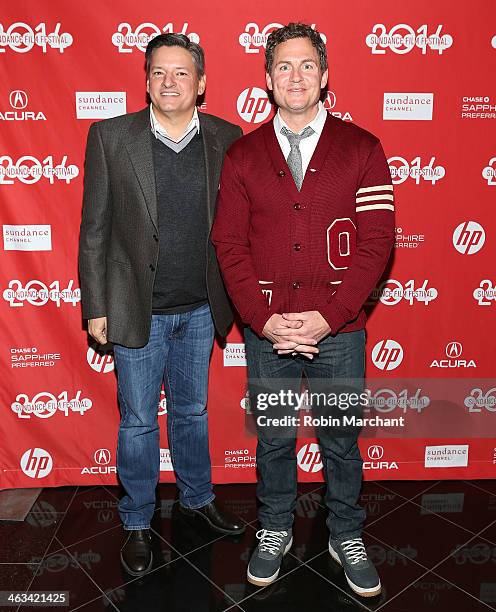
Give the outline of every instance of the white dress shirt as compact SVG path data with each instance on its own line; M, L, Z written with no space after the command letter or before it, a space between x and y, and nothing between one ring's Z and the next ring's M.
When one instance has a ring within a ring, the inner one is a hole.
M308 125L314 130L313 134L301 140L299 146L302 158L302 168L304 177L309 164L315 150L324 126L327 116L327 112L320 100L316 116ZM291 148L287 137L281 133L282 126L292 131L282 118L279 110L273 120L274 130L285 159L287 160ZM301 133L307 126L305 126L297 133Z
M155 137L175 151L180 152L190 141L194 135L200 133L200 124L197 107L195 107L192 118L189 123L184 132L177 140L173 139L159 122L154 114L152 104L150 104L150 123L152 132ZM183 139L186 139L183 143Z

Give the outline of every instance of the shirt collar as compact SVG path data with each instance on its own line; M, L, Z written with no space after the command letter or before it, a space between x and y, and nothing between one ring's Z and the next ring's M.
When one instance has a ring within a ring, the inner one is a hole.
M308 124L301 129L299 133L309 125L320 137L327 117L327 112L322 102L319 100L318 107L318 111L314 119ZM285 122L282 118L280 114L280 109L274 117L274 127L276 134L280 134L281 128L285 127L290 130L289 126Z
M185 130L183 134L177 141L170 137L165 129L158 121L153 111L152 103L150 106L150 120L151 130L155 137L159 134L164 137L175 142L179 142L188 134L194 129L196 130L197 134L200 132L200 124L197 107L195 107L192 118Z

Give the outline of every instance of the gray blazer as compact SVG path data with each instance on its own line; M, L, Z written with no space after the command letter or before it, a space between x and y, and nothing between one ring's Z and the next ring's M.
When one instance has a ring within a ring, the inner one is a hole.
M88 136L85 161L83 208L79 245L79 269L83 318L88 319L107 316L107 340L133 348L142 347L148 342L151 323L153 287L159 251L157 207L152 149L151 145L149 106L141 111L91 124ZM240 127L208 114L199 113L201 132L203 137L207 182L207 203L210 228L213 220L221 168L225 153L231 143L243 134ZM207 252L206 280L208 297L216 330L221 336L225 336L234 317L224 288L213 247L208 238L206 246Z

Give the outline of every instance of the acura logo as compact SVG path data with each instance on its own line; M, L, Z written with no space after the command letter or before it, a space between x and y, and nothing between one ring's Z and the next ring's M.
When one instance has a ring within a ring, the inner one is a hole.
M456 359L460 357L462 353L462 347L461 343L457 342L451 342L446 345L446 355L448 358L452 358Z
M110 463L111 455L109 450L107 449L102 448L97 450L94 455L94 460L96 464L101 465L106 465Z
M332 91L328 91L327 94L326 99L324 103L324 107L328 110L332 110L335 107L336 103L336 96L334 92Z
M371 459L375 459L379 460L383 457L384 451L383 446L373 445L368 448L368 457Z
M21 110L27 107L28 101L28 96L24 91L20 90L15 90L10 93L9 101L12 108Z

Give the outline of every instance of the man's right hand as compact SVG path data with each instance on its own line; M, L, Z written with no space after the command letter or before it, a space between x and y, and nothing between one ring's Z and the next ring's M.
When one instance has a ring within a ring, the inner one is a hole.
M287 341L287 345L284 350L281 349L277 351L280 354L299 353L311 359L319 350L316 345L317 343L314 338L297 336L294 330L302 326L302 321L289 321L285 319L279 314L273 314L266 323L263 329L263 335L273 344L280 344L287 340L282 334L287 330L288 336L292 337L293 341ZM296 337L298 342L295 341Z
M106 336L107 324L107 317L101 317L97 318L88 320L88 331L91 336L100 344L105 345L108 341Z

